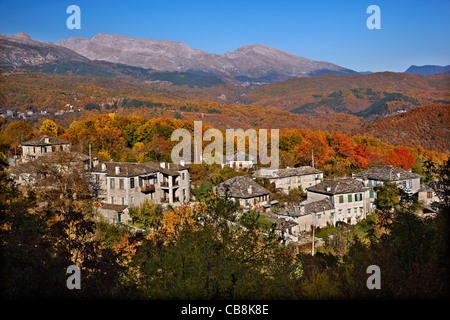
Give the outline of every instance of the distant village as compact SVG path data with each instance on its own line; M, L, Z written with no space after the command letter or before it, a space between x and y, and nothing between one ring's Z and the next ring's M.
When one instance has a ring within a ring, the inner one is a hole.
M253 176L236 176L215 186L212 191L219 196L237 200L244 211L254 210L263 215L271 222L276 224L277 229L288 243L300 242L313 228L320 228L330 225L335 226L340 223L355 224L365 218L376 208L376 186L381 186L387 181L391 181L410 195L415 196L426 205L423 214L433 214L432 203L438 200L433 190L421 182L421 175L392 166L375 166L347 177L339 177L331 179L325 179L322 171L310 166L276 169L258 168L256 160L245 154L237 154L227 156L225 165L238 170L254 168ZM10 160L12 177L16 180L19 186L25 186L32 183L35 178L26 168L43 157L50 157L59 152L66 152L83 165L91 182L98 187L97 194L98 212L110 223L132 224L132 218L129 213L129 207L138 206L147 200L166 207L192 204L195 199L191 191L190 164L185 163L151 162L137 163L108 161L102 163L96 158L72 151L70 142L51 136L44 135L22 143L22 155L18 158ZM303 189L306 193L306 200L293 204L280 206L277 200L270 200L271 192L254 180L261 179L274 184L277 190L287 195L291 189Z

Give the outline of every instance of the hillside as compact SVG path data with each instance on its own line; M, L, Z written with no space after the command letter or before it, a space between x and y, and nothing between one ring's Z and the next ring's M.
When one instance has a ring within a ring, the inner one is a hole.
M387 72L360 75L336 75L330 74L316 77L292 79L262 86L253 91L241 97L241 102L290 111L296 113L345 113L363 117L369 120L388 115L399 110L408 110L419 105L429 103L444 103L450 101L450 75L442 74L428 76Z
M441 152L450 153L450 105L431 104L433 105L424 105L409 111L386 117L364 125L358 129L353 131L354 134L374 137L382 141L392 145L403 145L413 147L421 146L426 149L436 150Z
M79 109L82 111L68 113L69 118L64 121L71 121L94 114L115 112L120 114L150 117L176 117L188 120L202 120L205 124L209 124L219 128L241 128L246 129L251 127L266 128L298 128L344 132L347 133L361 125L360 118L343 114L318 119L313 115L296 115L286 111L258 106L227 103L217 97L221 91L231 96L238 96L243 88L230 85L223 85L210 88L192 88L188 86L181 86L150 84L139 84L112 78L94 77L88 76L48 74L30 71L10 70L6 69L1 75L2 83L0 87L0 112L8 110L19 112L32 111L36 112L45 111L47 116L57 118L56 112L69 111L68 105L73 106L75 111Z

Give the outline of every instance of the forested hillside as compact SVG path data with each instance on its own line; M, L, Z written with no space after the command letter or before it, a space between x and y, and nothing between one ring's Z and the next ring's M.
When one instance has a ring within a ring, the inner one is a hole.
M366 135L371 136L393 145L404 145L412 147L420 145L424 148L450 153L450 105L433 104L421 106L412 110L383 118L373 122L369 123L354 131L355 134Z

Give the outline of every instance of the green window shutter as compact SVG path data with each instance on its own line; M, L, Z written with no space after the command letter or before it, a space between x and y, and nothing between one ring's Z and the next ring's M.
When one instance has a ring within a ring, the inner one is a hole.
M350 193L348 196L348 202L352 202L352 196Z
M339 197L339 203L343 203L344 201L344 197L345 196L341 195Z
M372 190L370 190L370 198L374 198L374 191Z

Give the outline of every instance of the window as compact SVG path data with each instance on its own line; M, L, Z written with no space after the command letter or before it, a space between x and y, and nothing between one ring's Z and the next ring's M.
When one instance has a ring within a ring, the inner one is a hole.
M348 214L351 214L351 208L348 208L347 210Z
M134 178L130 178L130 187L131 189L135 188L135 179Z
M358 194L355 194L355 201L358 201Z
M377 180L374 180L374 186L378 185L377 184Z
M363 207L361 207L359 208L361 215L363 212Z
M111 196L110 200L111 204L114 204L114 197Z
M344 201L344 197L345 196L341 195L339 197L339 203L343 203Z
M131 205L135 204L134 203L134 197L132 196L131 195L130 200Z
M370 198L374 198L374 191L372 190L370 190Z
M348 202L352 202L352 194L349 194L348 197Z
M121 204L124 205L125 204L125 200L123 196L121 199Z
M354 213L357 214L357 212L358 208L356 206L354 209Z
M138 184L139 182L139 187L142 187L143 185L143 181L142 177L139 177Z
M412 180L409 180L409 188L412 188Z
M317 218L318 216L318 219L321 219L321 214L318 214Z
M359 201L362 201L363 196L361 192L359 195Z
M407 188L407 182L405 179L403 182L403 187L406 188Z
M119 189L122 189L123 191L124 187L124 179L119 179Z
M115 188L115 180L116 179L112 178L110 180L110 188L113 189Z
M334 216L334 212L331 212L331 217L333 220Z
M339 209L338 212L339 215L343 214L342 213L342 209Z
M427 198L430 199L432 198L432 192L427 192Z

